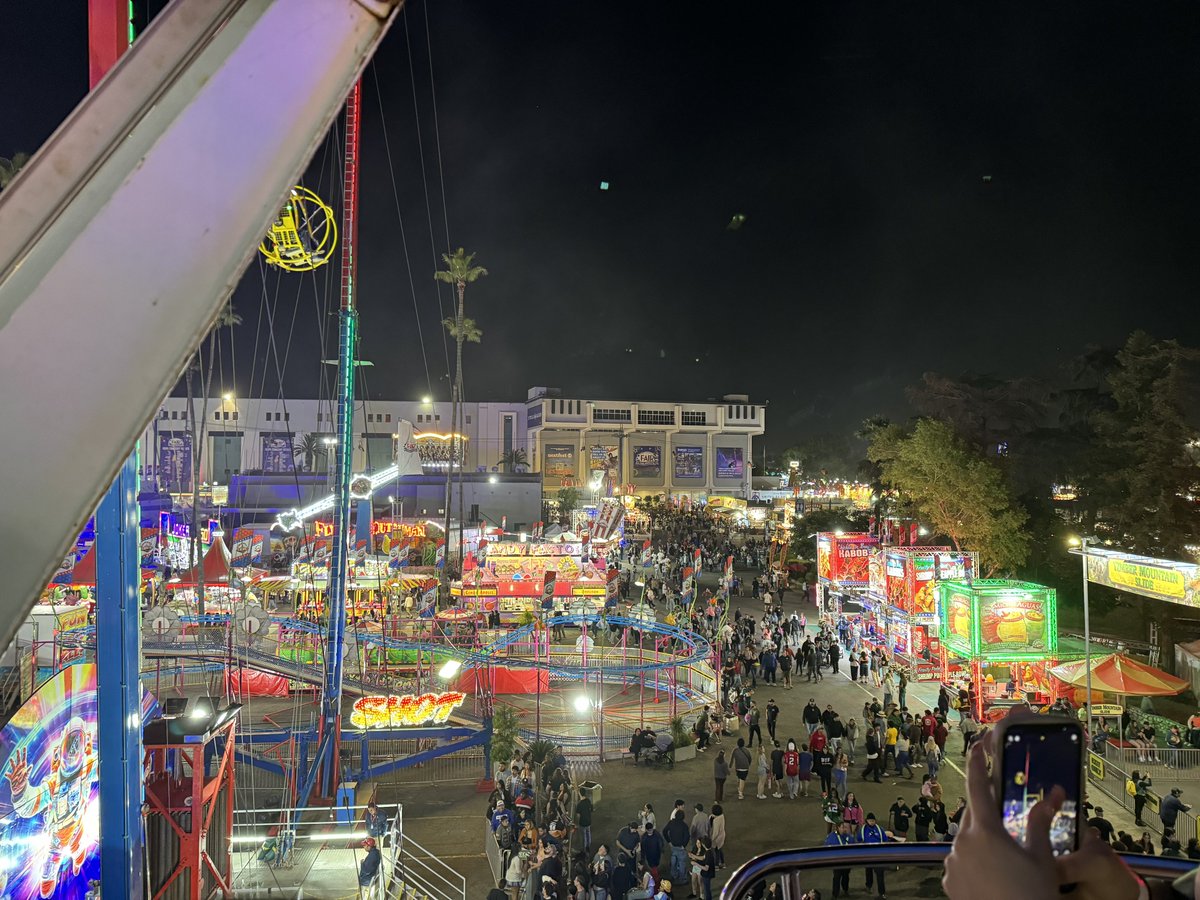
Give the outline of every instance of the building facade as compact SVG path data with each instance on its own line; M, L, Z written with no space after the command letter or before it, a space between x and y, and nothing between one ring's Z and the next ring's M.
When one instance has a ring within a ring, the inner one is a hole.
M610 493L617 484L633 485L638 495L664 494L697 498L714 493L749 498L754 436L765 433L765 405L751 403L746 395L726 395L720 402L680 403L575 399L561 396L555 389L531 388L525 407L529 459L534 470L542 475L544 492L551 497L564 483L579 486L585 493Z
M336 432L334 403L309 399L248 399L227 395L207 400L195 400L197 418L204 418L199 481L227 484L235 474L266 475L305 472L320 473L329 470ZM354 472L371 472L391 465L397 423L403 420L411 421L426 474L445 473L455 446L449 425L451 416L449 401L371 401L358 401L354 411ZM158 415L142 435L142 478L167 492L189 491L192 483L192 426L186 398L169 397L162 402ZM464 472L489 472L503 469L505 455L514 451L528 452L525 427L526 409L523 403L469 403L465 404L461 445Z

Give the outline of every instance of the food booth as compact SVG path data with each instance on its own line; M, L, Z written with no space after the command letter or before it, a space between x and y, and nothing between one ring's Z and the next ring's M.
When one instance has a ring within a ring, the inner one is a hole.
M841 611L835 607L834 594L843 591L864 592L869 586L869 576L871 555L879 546L879 541L874 535L867 533L848 533L822 532L817 535L818 610L823 614L836 615Z
M523 613L540 610L548 574L553 576L553 597L555 608L564 611L570 606L586 601L595 611L604 607L606 593L606 573L603 562L594 562L579 542L543 543L508 541L488 544L485 563L465 574L463 581L452 584L451 595L460 607L485 612L498 611L503 623L518 621Z
M956 691L965 688L977 720L988 721L1003 716L1011 706L1027 703L1037 706L1052 702L1054 687L1046 669L1057 659L1058 645L1055 590L1035 583L1006 580L948 580L935 583L939 619L939 658L942 680Z

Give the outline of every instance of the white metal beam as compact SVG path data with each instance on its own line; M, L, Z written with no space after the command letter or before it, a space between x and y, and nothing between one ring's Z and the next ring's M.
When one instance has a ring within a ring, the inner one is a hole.
M303 169L398 10L401 0L177 0L155 22L0 197L0 573L0 647L7 644L34 600L212 323L288 190Z

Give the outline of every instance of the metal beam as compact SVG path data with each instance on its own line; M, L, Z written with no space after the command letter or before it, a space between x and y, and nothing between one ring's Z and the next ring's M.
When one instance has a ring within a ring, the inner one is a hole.
M349 774L349 779L359 781L370 780L397 770L424 763L448 754L473 747L490 743L491 730L478 732L466 739L393 760Z
M144 793L142 775L139 588L140 584L140 519L138 501L138 461L136 452L127 459L100 505L96 516L97 588L96 621L97 642L106 652L96 654L98 690L97 742L100 821L101 884L103 895L139 900L143 895L142 871L143 837L141 810Z
M0 598L0 646L7 646L49 577L221 309L285 196L300 175L399 8L399 0L188 0L168 6L0 196L0 384L25 387L0 392L0 421L18 426L0 428L0 494L7 510L39 510L38 516L0 516L0 568L7 582Z

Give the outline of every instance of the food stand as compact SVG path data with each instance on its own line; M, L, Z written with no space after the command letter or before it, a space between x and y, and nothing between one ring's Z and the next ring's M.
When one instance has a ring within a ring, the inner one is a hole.
M938 668L935 663L940 647L938 610L934 588L940 580L969 580L976 568L975 554L955 551L949 547L907 547L881 547L872 554L869 567L870 586L866 600L873 613L889 652L914 672L919 680L932 680L938 677Z
M462 607L483 612L497 610L503 622L518 621L522 613L540 610L548 573L553 575L552 597L556 608L564 609L573 603L588 602L595 611L604 607L607 581L604 565L593 561L579 542L524 542L506 541L488 544L485 563L465 574L463 581L451 585L451 596Z
M822 532L817 535L818 610L823 614L835 614L840 611L831 607L833 594L840 591L864 592L869 586L870 555L879 548L879 541L874 535L867 533L848 533Z
M1055 590L1035 583L1005 580L949 580L937 582L935 588L939 618L941 679L956 689L966 687L977 719L983 722L1004 715L1009 707L1026 702L1039 705L1050 702L1052 689L1045 672L1057 657L1058 645Z

